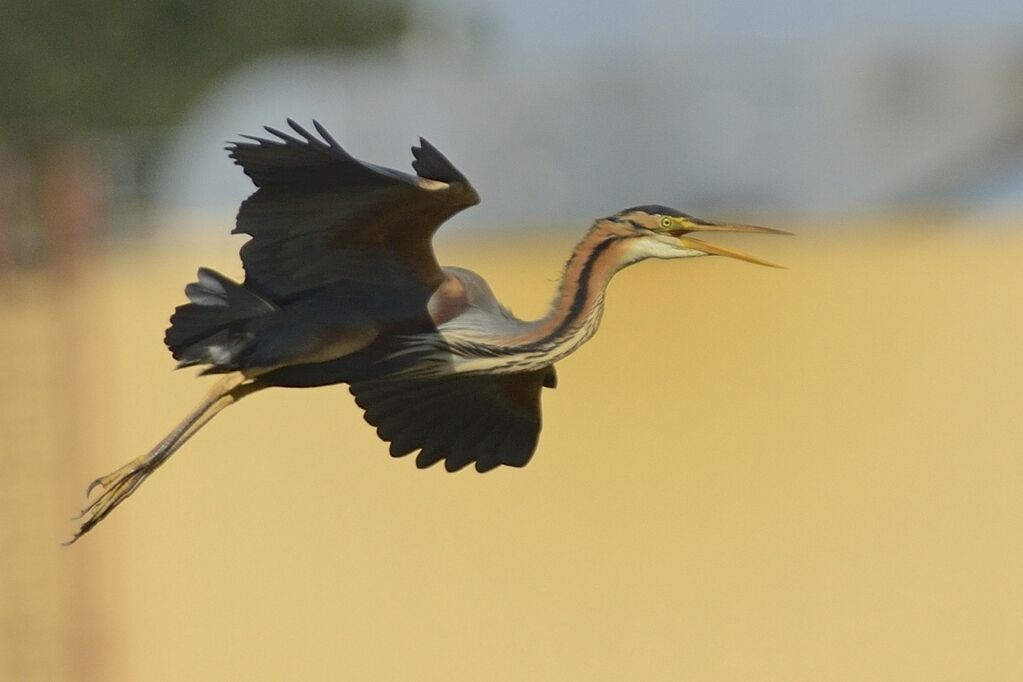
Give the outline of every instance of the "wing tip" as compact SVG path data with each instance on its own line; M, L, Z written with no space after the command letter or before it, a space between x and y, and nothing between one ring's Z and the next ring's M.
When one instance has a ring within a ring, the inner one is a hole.
M320 148L325 148L329 146L308 131L308 130L291 118L286 118L287 122L293 131L302 137L307 144Z
M422 178L450 183L461 183L469 186L468 180L438 149L423 137L419 137L420 144L411 148L414 159L412 166L416 173Z
M342 150L341 146L326 128L317 120L313 119L313 126L326 143L335 150Z

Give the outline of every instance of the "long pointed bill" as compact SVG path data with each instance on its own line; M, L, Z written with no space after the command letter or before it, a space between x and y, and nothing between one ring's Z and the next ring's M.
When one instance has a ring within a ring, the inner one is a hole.
M703 252L710 255L715 255L733 258L755 264L771 267L784 269L785 266L778 265L741 252L724 247L711 244L690 236L679 237L679 240L685 248ZM731 231L760 231L773 233L788 234L780 231L771 230L768 228L759 228L755 230L728 230ZM735 227L754 227L752 226L732 226Z
M777 229L745 224L736 224L700 219L693 219L694 226L685 230L688 232L704 232L708 231L723 232L746 233L757 233L794 236L793 233Z

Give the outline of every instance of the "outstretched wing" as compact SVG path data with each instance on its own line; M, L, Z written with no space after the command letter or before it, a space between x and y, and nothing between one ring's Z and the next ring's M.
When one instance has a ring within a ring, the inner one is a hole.
M400 457L419 449L415 465L424 468L444 459L447 471L456 471L474 461L478 472L488 471L501 464L520 467L528 463L536 447L541 427L540 393L543 386L554 387L556 380L554 367L534 372L500 375L454 375L429 379L381 379L351 383L350 389L358 405L364 409L366 421L377 428L378 435L390 443L390 455Z
M415 176L357 160L346 152L319 123L314 122L319 138L289 119L294 135L266 127L275 140L245 136L249 141L229 144L228 152L259 189L241 204L233 232L249 234L252 238L241 249L246 286L269 300L281 303L303 292L341 280L352 280L399 287L420 285L433 289L444 279L431 246L432 235L447 218L480 200L464 176L438 151L423 139L413 148Z

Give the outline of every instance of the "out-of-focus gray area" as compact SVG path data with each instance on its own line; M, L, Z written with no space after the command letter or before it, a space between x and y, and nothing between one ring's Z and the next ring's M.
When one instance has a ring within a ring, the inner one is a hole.
M483 205L454 219L454 225L539 227L583 221L635 204L664 202L698 214L810 217L932 211L955 215L1017 215L1023 208L1023 3L999 0L974 1L864 0L858 3L732 0L715 1L505 0L301 0L289 10L270 1L102 0L73 12L54 1L12 0L0 7L0 84L9 96L0 102L0 266L37 263L78 252L98 235L120 237L225 222L252 187L223 151L224 143L273 125L319 120L358 158L407 170L410 148L421 134L440 148L478 186Z
M435 0L420 6L412 29L396 49L355 59L334 55L294 54L272 56L241 69L205 96L174 136L161 167L159 200L164 207L228 213L250 189L245 178L229 165L221 142L292 117L304 122L317 117L355 156L407 169L409 145L423 134L450 156L479 187L484 203L459 222L504 224L587 217L652 200L702 212L724 211L811 214L931 207L1010 212L1023 206L1023 5L991 2L966 6L952 2L774 3L569 2L565 3Z

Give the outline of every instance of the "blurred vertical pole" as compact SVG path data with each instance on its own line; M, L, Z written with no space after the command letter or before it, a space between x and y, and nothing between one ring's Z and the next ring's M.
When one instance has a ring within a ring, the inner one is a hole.
M89 409L103 394L99 347L107 326L89 256L107 212L105 178L96 155L87 148L65 144L54 149L34 178L27 172L8 175L26 180L0 192L0 232L10 237L0 284L4 309L0 333L0 396L3 402L0 418L0 509L3 520L0 529L0 680L104 680L112 677L103 644L111 626L109 610L116 605L98 581L110 559L87 547L61 548L72 527L68 520L81 500L83 485L95 473L90 466L103 426L102 415Z
M0 139L0 279L13 264L12 239L15 227L16 195L15 185L20 174L16 165L12 150Z
M29 201L27 166L14 148L6 147L0 162L0 223L3 275L0 280L4 308L0 325L0 389L3 393L3 408L0 412L0 507L2 511L0 567L0 678L7 680L38 680L62 678L68 669L63 654L62 589L67 585L67 574L57 557L55 510L47 503L55 481L53 424L55 387L52 378L49 345L48 281L42 272L15 268L24 262L18 248L28 243L25 218Z
M49 336L54 382L54 435L57 447L52 453L54 478L58 489L69 493L71 504L80 499L81 484L96 475L91 463L104 426L104 412L94 407L111 399L109 387L104 386L99 342L108 325L95 282L99 240L108 212L109 181L100 154L93 148L73 139L54 148L41 179L39 214L53 286ZM104 625L109 625L109 610L118 603L101 597L103 587L96 581L102 570L102 556L82 550L63 559L69 568L64 616L67 665L77 680L108 680Z
M49 468L53 441L47 431L52 413L51 389L45 351L48 327L40 292L43 282L37 273L21 273L19 277L2 280L4 300L3 322L0 326L0 348L5 362L0 363L0 388L3 392L3 408L0 412L0 511L4 520L0 526L0 632L0 679L23 680L57 679L63 669L59 654L52 645L62 641L60 630L62 621L60 594L65 577L56 560L57 538L43 537L55 528L52 522L55 512L45 491L53 482Z

